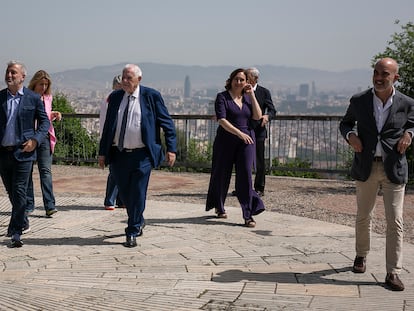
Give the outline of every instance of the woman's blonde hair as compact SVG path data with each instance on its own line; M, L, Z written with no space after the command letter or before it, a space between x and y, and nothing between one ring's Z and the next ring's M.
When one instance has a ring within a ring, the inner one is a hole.
M48 86L45 92L46 95L50 95L51 93L51 85L52 83L50 75L45 71L44 70L40 70L36 72L32 78L29 83L28 88L34 91L35 88L37 84L38 83L43 79L47 79L48 81Z

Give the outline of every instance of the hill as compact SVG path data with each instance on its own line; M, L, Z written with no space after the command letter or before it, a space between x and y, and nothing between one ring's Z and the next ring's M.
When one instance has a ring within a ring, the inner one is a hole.
M301 83L310 83L314 82L319 91L332 91L348 93L352 93L359 88L364 89L370 85L372 71L369 69L358 69L339 72L334 72L305 68L268 65L255 65L261 72L260 83L273 89L279 89L284 90L289 89L296 90ZM209 88L222 89L229 74L236 67L228 66L189 66L168 64L150 63L138 63L143 72L143 77L142 84L159 89L164 88L183 88L184 84L185 76L189 75L191 83L193 89L205 89ZM107 90L110 86L113 77L121 72L125 62L113 65L99 66L88 69L81 69L71 70L53 73L52 77L55 89L66 90L75 90L94 91Z

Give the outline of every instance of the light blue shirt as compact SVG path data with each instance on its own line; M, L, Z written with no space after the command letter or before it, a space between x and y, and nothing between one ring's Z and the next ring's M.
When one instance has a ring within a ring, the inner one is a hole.
M23 95L23 87L15 95L11 94L9 90L7 90L7 123L5 133L1 145L6 147L9 146L17 146L16 131L16 120L18 108L21 99Z

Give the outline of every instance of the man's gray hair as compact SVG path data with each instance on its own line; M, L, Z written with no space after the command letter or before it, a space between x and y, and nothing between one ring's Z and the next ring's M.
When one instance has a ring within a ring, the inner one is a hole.
M129 64L125 65L124 69L133 69L134 73L136 77L142 77L142 71L138 65L134 64Z
M247 73L248 72L254 77L257 79L258 79L260 74L259 70L255 67L251 67L247 69Z
M20 67L22 72L23 72L24 76L28 75L27 74L27 70L26 67L23 62L18 61L14 60L12 60L8 62L7 67L8 69L8 67L16 65Z

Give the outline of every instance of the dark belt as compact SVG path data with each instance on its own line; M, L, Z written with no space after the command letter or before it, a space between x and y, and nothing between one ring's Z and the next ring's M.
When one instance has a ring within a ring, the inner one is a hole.
M141 151L145 149L145 147L141 147L143 148L139 148L129 149L125 148L120 152L125 152L129 153L132 152L136 152Z
M15 150L17 148L14 146L1 146L0 149L1 151L10 152Z
M381 157L375 156L373 160L375 162L383 162L383 158Z
M116 146L112 146L112 148L118 152L127 153L136 152L141 151L145 149L145 147L140 148L136 148L132 149L124 148L121 152Z

